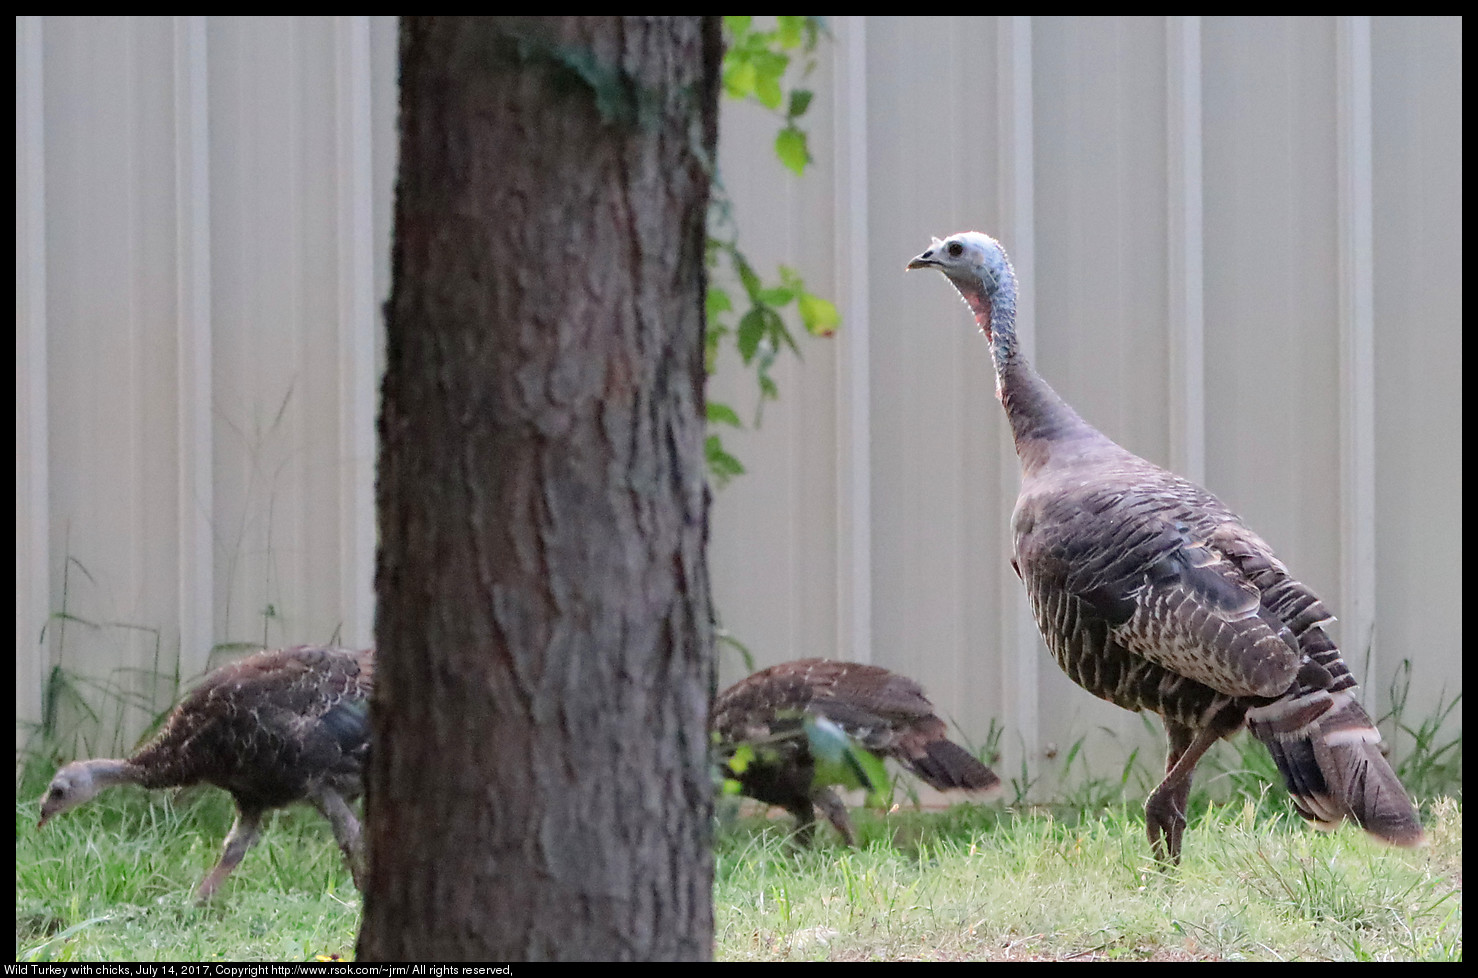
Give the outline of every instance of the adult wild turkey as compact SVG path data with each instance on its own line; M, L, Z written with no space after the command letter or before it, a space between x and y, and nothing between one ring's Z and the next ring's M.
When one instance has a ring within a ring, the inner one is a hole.
M805 723L806 716L828 720L867 751L895 759L935 789L987 790L998 786L999 778L985 765L945 737L945 727L917 682L877 666L821 659L805 659L780 664L755 673L722 692L715 701L710 722L727 775L738 782L744 795L768 804L783 806L798 819L797 839L808 843L814 826L814 809L819 807L850 846L857 844L846 809L831 787L840 782L821 777ZM753 748L744 764L733 763L734 754L744 744Z
M1080 418L1040 377L1019 353L1014 327L1017 282L1001 244L980 232L964 232L934 243L906 267L939 269L960 292L990 344L999 398L1005 410L1021 465L1022 485L1013 516L1014 568L1025 585L1036 623L1058 664L1083 688L1128 710L1151 710L1163 717L1169 744L1165 778L1146 800L1147 833L1158 858L1178 863L1189 791L1196 762L1213 743L1246 725L1268 747L1301 815L1327 830L1349 817L1377 838L1402 846L1418 846L1424 837L1413 806L1379 749L1380 736L1357 698L1356 682L1323 626L1333 619L1316 595L1291 575L1265 542L1209 492L1126 451Z
M306 800L327 817L357 885L361 884L360 826L347 801L362 793L362 776L369 744L368 701L373 682L373 652L308 646L260 652L212 671L171 711L158 735L128 758L72 761L57 772L42 800L40 825L116 784L131 783L152 789L210 783L231 793L238 811L220 860L199 885L198 898L206 902L258 838L261 821L267 810Z

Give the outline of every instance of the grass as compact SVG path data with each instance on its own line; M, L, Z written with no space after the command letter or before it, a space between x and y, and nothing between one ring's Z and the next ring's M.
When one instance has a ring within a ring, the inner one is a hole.
M1005 959L1296 960L1461 960L1461 803L1443 798L1424 810L1430 844L1418 852L1380 848L1351 828L1326 836L1311 831L1275 797L1207 807L1191 823L1179 872L1164 875L1150 864L1140 808L1129 804L1094 812L1066 808L1017 810L963 804L942 812L854 813L863 847L846 850L827 829L814 849L798 850L788 838L789 820L748 816L719 832L716 854L716 956L722 960ZM225 794L207 788L173 799L169 793L120 789L37 830L35 794L16 803L18 961L281 960L352 957L361 904L322 818L302 806L277 814L211 908L194 907L191 890L215 860L232 812Z
M1460 694L1420 723L1406 723L1404 689L1397 688L1383 724L1399 747L1395 768L1421 807L1429 845L1417 851L1383 849L1349 826L1329 836L1313 832L1293 813L1266 750L1244 734L1204 758L1191 798L1183 865L1163 874L1150 861L1141 807L1159 762L1132 751L1112 777L1078 771L1069 796L1055 806L1029 806L1021 799L1032 783L1024 769L1006 806L958 805L945 811L853 812L862 848L847 850L825 826L814 849L798 850L788 838L789 817L722 819L716 838L715 956L721 960L1462 960L1461 740L1437 734L1461 701ZM234 812L226 793L210 788L161 793L121 787L37 830L38 800L57 760L54 747L33 751L16 788L16 953L18 961L232 961L352 958L361 904L325 820L305 805L275 813L213 907L195 907L192 890L216 860ZM1083 744L1070 746L1062 768L1071 771Z
M39 785L16 802L16 960L21 961L192 961L313 960L320 955L352 958L361 903L325 821L310 808L298 806L271 816L259 842L223 886L224 898L205 909L194 905L193 890L220 855L220 847L235 812L226 793L210 788L185 791L177 801L170 793L122 787L37 829Z
M961 806L944 813L901 813L858 818L863 844L856 852L834 845L799 852L784 839L784 822L750 818L722 838L718 852L716 957L723 960L1461 960L1461 807L1450 799L1436 804L1429 816L1429 847L1415 852L1380 848L1349 828L1328 837L1312 832L1295 816L1267 818L1250 802L1210 808L1188 830L1183 864L1175 874L1162 874L1150 864L1141 811L1128 806L1066 820L1045 812L1013 812Z

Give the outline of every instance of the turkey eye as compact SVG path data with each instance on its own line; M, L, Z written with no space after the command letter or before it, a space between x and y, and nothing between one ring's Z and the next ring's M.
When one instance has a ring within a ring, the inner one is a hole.
M953 257L959 257L963 251L963 246L958 242L950 242L947 246L948 253Z

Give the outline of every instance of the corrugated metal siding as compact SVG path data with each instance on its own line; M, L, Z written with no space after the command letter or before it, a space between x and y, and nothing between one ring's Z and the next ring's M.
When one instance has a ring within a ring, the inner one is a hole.
M37 161L17 171L17 201L38 212L35 223L17 224L18 429L35 433L18 451L18 534L45 543L17 554L31 580L45 575L46 588L17 588L18 720L33 723L41 713L43 676L55 666L104 681L131 704L102 725L130 740L151 718L161 690L246 646L334 640L362 646L372 642L374 531L373 493L380 298L386 290L393 155L395 23L386 18L23 18L17 21L18 111L26 79L31 108L17 113L17 152ZM118 711L119 697L101 696L99 706Z
M862 52L860 79L841 63L817 104L840 135L802 187L832 197L837 223L863 221L832 249L846 321L830 352L807 346L807 372L821 356L840 386L835 441L818 440L826 424L802 398L782 397L742 456L758 476L719 495L713 553L724 620L767 662L816 653L795 618L832 616L831 605L800 603L788 555L805 545L794 532L757 540L755 526L801 515L760 483L796 482L807 454L839 460L828 488L840 514L865 499L870 561L838 564L837 594L870 593L867 642L853 643L839 624L836 655L863 657L916 675L972 740L983 738L993 717L1005 724L1006 769L1053 773L1047 756L1086 735L1104 765L1145 739L1140 719L1083 694L1051 664L1024 615L1019 586L1006 564L1017 475L985 348L951 289L901 271L932 235L978 226L1005 240L1023 283L1022 324L1040 369L1087 417L1133 450L1203 481L1244 515L1341 614L1339 632L1377 710L1400 659L1415 660L1417 712L1461 688L1457 543L1435 539L1460 524L1460 370L1461 26L1455 19L1236 19L872 18L836 22L835 53ZM848 157L845 120L864 104L866 161ZM865 401L844 398L856 341L868 365ZM853 198L826 185L863 170L866 217ZM725 148L736 159L764 135L761 123ZM843 463L860 443L868 460L865 484ZM844 286L851 266L867 278L863 302ZM759 193L790 186L776 165ZM738 659L728 659L724 679L738 678ZM751 572L728 575L737 554Z
M1007 768L1052 772L1048 752L1091 733L1103 764L1119 756L1100 728L1129 743L1144 738L1139 720L1078 691L1044 655L1007 562L1017 475L985 348L960 303L936 276L905 276L902 264L936 235L975 226L1003 239L1022 277L1022 333L1044 375L1087 417L1133 450L1202 480L1244 515L1345 618L1343 637L1373 635L1370 650L1346 647L1375 704L1401 658L1416 660L1418 711L1460 686L1461 20L883 18L838 20L821 52L808 128L816 164L799 180L773 160L774 117L746 105L725 105L720 176L735 202L741 245L767 275L785 262L843 308L843 331L781 362L761 429L725 436L750 471L716 495L711 560L722 621L765 663L814 654L868 659L917 676L974 742L1002 722ZM34 722L50 667L127 682L147 696L159 684L119 668L202 670L213 648L334 640L368 645L372 623L374 429L395 163L395 23L387 18L17 19L17 718ZM721 364L712 393L752 415L754 382L732 355ZM122 727L137 732L149 711L129 709ZM741 675L739 657L724 653L723 680Z

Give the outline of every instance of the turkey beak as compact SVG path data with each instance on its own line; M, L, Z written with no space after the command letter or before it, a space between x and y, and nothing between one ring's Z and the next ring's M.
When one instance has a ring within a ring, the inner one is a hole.
M909 261L906 266L906 270L912 270L930 267L937 267L940 263L929 256L932 254L932 249Z

